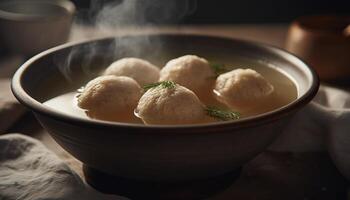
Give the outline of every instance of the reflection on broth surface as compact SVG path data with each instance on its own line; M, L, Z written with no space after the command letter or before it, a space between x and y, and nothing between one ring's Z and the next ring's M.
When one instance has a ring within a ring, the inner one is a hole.
M208 56L210 63L223 63L229 71L239 68L245 69L250 68L261 74L274 88L273 92L270 96L267 101L262 101L255 106L252 106L251 109L239 110L233 110L217 100L213 91L215 84L215 77L208 79L207 84L202 92L196 92L196 94L205 106L213 106L225 109L239 112L242 119L243 118L248 117L268 112L288 104L297 98L298 94L296 84L282 72L277 69L278 66L274 66L270 64L256 61L256 59L252 59L240 57L224 58L218 58L212 59ZM79 108L77 104L77 95L76 91L67 91L69 92L53 98L45 102L44 104L60 112L84 118L89 118L88 111ZM112 117L100 118L98 119L104 120L134 123L144 123L140 119L133 115L133 109L128 113L116 113L115 119ZM209 120L205 118L202 123L206 123L209 121L218 121L217 119ZM164 66L165 63L153 62L159 66Z

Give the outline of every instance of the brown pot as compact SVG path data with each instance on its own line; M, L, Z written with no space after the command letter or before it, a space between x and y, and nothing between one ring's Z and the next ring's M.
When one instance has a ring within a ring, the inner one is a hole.
M342 80L350 78L350 16L344 16L328 15L326 16L307 16L299 18L292 23L287 36L286 49L291 52L302 58L316 70L322 80L327 81Z

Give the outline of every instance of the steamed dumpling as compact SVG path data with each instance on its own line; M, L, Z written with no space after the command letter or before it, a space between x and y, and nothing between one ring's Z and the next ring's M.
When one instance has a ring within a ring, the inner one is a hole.
M159 68L147 61L142 59L136 58L123 58L113 63L105 70L104 74L106 75L125 76L130 77L137 81L141 87L142 86L152 83L157 82L159 78Z
M207 60L194 55L186 55L181 57L171 60L161 69L160 74L160 81L173 81L191 90L197 94L204 92L202 90L206 88L215 75L215 74Z
M89 82L78 97L78 106L83 109L86 109L89 116L93 118L109 120L115 120L123 118L126 116L126 113L132 113L138 102L141 96L141 89L138 83L133 79L128 77L122 76L116 76L111 75L107 76L101 76L94 79Z
M168 81L155 87L148 90L141 98L135 110L136 115L142 119L145 124L186 124L197 123L201 122L204 118L206 114L204 110L204 105L200 101L198 97L190 90L184 87L169 81Z
M217 78L215 86L215 90L216 96L219 101L236 110L240 111L245 110L249 110L262 103L268 99L273 92L274 88L262 75L255 71L251 69L236 69L229 72L222 74Z

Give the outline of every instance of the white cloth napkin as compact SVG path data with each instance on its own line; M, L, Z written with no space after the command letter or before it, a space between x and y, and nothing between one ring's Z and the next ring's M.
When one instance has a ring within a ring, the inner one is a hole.
M10 87L11 83L10 79L1 79L0 77L0 134L5 133L7 129L11 127L25 112L25 108L16 100L11 91Z
M319 92L312 102L296 114L282 134L270 147L271 150L278 151L306 152L319 151L328 151L332 159L339 170L349 181L350 179L350 93L337 89L325 86L321 86Z
M19 134L7 134L0 137L0 200L7 200L79 200L120 200L125 198L109 195L105 195L95 191L87 186L77 174L73 171L62 161L54 154L47 149L43 144L35 139Z

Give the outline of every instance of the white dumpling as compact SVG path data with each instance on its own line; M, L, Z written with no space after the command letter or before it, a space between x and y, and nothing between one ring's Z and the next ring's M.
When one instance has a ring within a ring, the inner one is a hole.
M204 118L206 114L204 108L204 106L196 95L190 90L184 87L179 85L172 82L164 82L171 85L160 85L150 89L142 96L135 110L135 114L143 120L145 124L186 124L197 123L201 122Z
M232 108L239 111L248 110L253 108L268 99L268 97L274 92L274 88L262 75L255 71L251 69L236 69L229 72L222 74L217 78L214 91L218 100L223 103Z
M126 76L132 78L137 81L140 85L141 86L143 86L147 84L158 82L160 69L156 66L145 60L137 58L123 58L113 63L105 70L104 75Z
M187 55L171 60L161 69L160 74L160 81L173 81L191 90L197 94L204 92L202 90L208 87L208 85L215 75L215 74L209 63L206 59L193 55Z
M142 94L141 88L137 82L133 79L128 77L122 76L116 76L111 75L107 76L101 76L94 79L89 82L78 97L78 106L83 109L87 110L90 117L101 119L113 119L122 118L121 115L125 115L125 113L133 113L133 109L137 106L138 101Z

